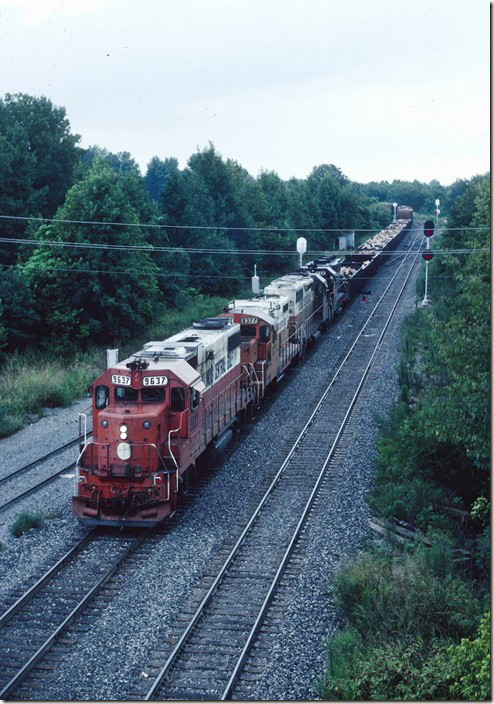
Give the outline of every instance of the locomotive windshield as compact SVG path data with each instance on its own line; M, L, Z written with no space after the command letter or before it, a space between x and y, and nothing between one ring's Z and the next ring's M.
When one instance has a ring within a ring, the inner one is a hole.
M243 337L256 337L257 333L257 329L256 326L248 325L241 325L240 330L242 338Z
M165 400L166 396L166 389L162 388L144 387L141 391L141 397L143 402L160 402Z
M142 402L155 403L164 401L166 397L166 391L164 388L152 387L143 387L140 391L127 386L126 387L118 386L115 389L114 397L116 402L135 403L139 400L139 393L141 394L140 399Z
M120 402L127 402L136 403L138 398L138 391L130 387L117 386L114 393L115 401Z

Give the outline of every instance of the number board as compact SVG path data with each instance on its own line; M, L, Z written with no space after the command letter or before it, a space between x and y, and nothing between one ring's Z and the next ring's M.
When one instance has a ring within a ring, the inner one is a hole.
M258 321L258 319L254 317L242 317L240 323L246 325L257 325Z
M143 376L143 386L163 386L167 384L168 380L166 376Z
M112 377L112 383L116 385L125 386L130 386L131 384L131 377L129 376L119 375L113 374Z

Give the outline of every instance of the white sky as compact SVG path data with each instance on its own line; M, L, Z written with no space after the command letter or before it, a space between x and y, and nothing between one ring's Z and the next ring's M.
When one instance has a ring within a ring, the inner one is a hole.
M306 177L315 165L332 162L354 181L405 179L427 181L436 178L445 185L490 169L489 0L64 0L0 0L0 98L9 92L45 96L65 109L73 131L81 135L81 146L98 145L114 152L129 151L144 171L151 157L177 157L182 168L192 154L212 141L222 157L235 159L255 177L261 169L274 170L283 178Z

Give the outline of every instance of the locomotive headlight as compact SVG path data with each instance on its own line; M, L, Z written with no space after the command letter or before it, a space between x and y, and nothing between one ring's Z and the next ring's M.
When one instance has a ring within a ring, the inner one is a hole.
M128 443L124 442L121 442L117 447L117 454L120 459L124 461L130 459L131 455L131 447Z
M126 440L128 436L128 427L124 424L120 426L120 439L122 440Z
M143 426L145 429L149 429L151 426L151 421L146 420L146 421L143 422Z
M109 422L105 419L103 419L101 423L101 424L103 428L107 428L109 424Z

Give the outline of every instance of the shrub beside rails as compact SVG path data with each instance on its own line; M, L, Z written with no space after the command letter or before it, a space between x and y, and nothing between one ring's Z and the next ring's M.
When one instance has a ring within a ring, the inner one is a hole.
M166 340L149 342L131 357L109 368L92 385L93 432L90 440L84 434L76 467L73 510L78 519L87 525L132 526L155 526L174 513L180 496L192 473L228 444L239 425L259 406L268 386L281 378L289 365L302 357L305 350L329 325L332 319L359 290L385 258L381 254L396 247L412 224L412 217L393 223L344 258L322 257L270 283L262 294L250 299L232 301L220 316L202 320Z

